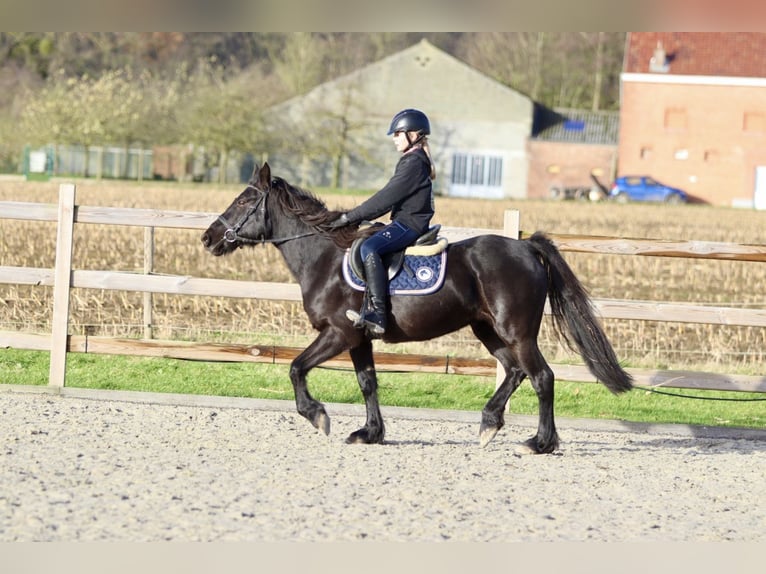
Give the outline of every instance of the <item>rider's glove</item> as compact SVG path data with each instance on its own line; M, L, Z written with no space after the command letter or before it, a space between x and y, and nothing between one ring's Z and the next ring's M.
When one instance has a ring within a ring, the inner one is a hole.
M350 224L349 220L346 213L342 213L339 217L327 224L330 229L340 228Z

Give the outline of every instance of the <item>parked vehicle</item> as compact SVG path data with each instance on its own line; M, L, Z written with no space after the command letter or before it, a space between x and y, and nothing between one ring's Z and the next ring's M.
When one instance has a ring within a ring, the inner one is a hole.
M686 192L680 189L663 184L651 177L647 176L624 176L616 179L609 192L609 198L615 201L623 203L630 201L649 201L673 203L684 203L688 201L688 196Z

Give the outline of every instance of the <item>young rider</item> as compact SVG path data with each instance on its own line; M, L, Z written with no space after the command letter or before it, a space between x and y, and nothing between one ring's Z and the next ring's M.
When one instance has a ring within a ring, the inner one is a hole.
M421 235L427 231L434 213L432 185L435 173L427 137L430 133L430 122L422 111L410 108L401 111L393 117L387 135L392 135L395 148L402 154L397 164L393 175L385 186L357 207L338 217L330 226L337 227L375 219L390 212L390 223L364 241L360 248L366 276L369 305L361 317L361 323L375 338L383 335L386 328L386 315L388 288L387 272L382 263L382 256L388 253L401 250L410 245ZM350 318L356 318L356 312L349 311Z

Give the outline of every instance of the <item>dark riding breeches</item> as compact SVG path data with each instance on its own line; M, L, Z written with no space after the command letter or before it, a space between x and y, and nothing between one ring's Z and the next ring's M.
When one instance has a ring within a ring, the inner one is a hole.
M392 222L376 233L364 241L360 248L360 252L362 261L366 261L369 255L373 253L381 257L388 253L403 250L416 241L420 234L399 222Z

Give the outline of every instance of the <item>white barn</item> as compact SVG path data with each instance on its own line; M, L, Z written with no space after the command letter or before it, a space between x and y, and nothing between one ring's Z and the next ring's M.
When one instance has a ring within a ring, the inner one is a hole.
M495 198L524 198L527 194L527 141L531 134L534 106L530 98L490 78L422 39L418 44L354 72L318 86L306 94L274 106L267 115L271 130L287 135L287 147L270 149L268 158L274 172L293 182L311 188L336 185L340 187L375 190L385 184L392 173L398 157L387 131L392 116L402 108L419 108L427 114L431 123L430 141L437 170L435 193L450 196Z

